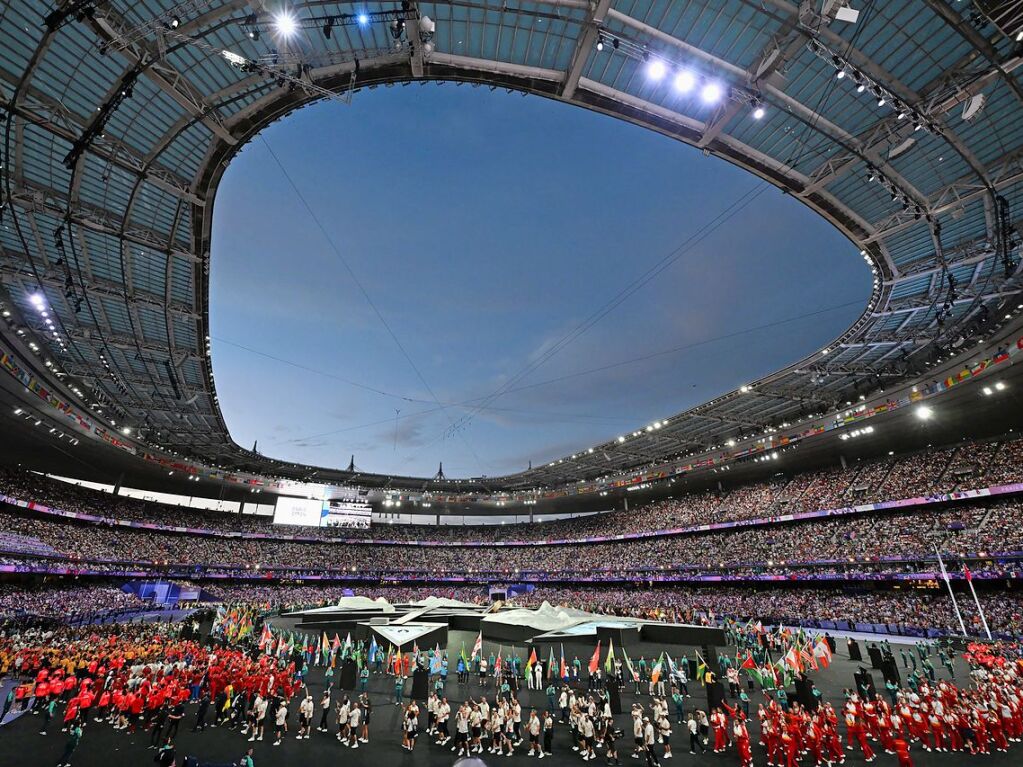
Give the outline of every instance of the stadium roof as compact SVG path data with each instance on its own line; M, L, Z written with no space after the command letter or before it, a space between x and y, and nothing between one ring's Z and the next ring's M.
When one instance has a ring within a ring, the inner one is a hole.
M219 408L208 341L209 264L213 202L222 173L236 152L267 124L318 98L349 99L362 88L430 80L509 88L577 104L663 133L735 163L795 196L830 221L858 245L876 277L872 295L860 318L825 350L746 387L609 443L525 473L466 484L493 489L551 487L705 450L918 376L930 362L973 344L1016 314L1020 294L1019 215L1023 178L1023 90L1018 75L1023 14L1014 2L853 2L860 14L833 0L587 1L375 3L190 0L184 3L71 0L56 7L28 0L4 5L0 19L0 99L5 106L0 264L3 343L68 400L146 449L168 451L231 470L304 478L316 469L267 459L233 443ZM401 486L413 479L362 475L358 483ZM350 480L347 471L317 471L320 480Z

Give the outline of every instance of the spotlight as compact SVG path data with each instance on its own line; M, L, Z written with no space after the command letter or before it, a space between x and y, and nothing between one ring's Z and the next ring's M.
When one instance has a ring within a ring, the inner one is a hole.
M674 79L674 86L677 91L685 93L693 89L696 83L696 79L691 71L683 69L678 72Z
M722 97L722 90L720 85L715 82L709 82L703 86L701 93L701 97L704 102L710 104L717 102Z
M866 87L864 83L861 82L857 87L856 90L857 93L862 93L864 92Z
M921 420L926 421L932 418L933 414L933 410L928 406L922 405L917 407L915 411L916 416Z
M357 17L358 24L361 26L365 26L369 21L369 16L365 13L359 13Z
M1001 391L1007 388L1006 384L1000 381L995 383L995 389L999 391Z
M258 41L260 38L260 31L256 28L251 28L248 32L248 36L251 40Z
M287 12L283 12L275 16L275 26L279 34L285 37L289 37L294 34L297 28L297 23L294 17Z
M666 68L664 62L657 58L651 60L647 67L647 72L648 76L651 80L658 81L663 78L666 72Z
M761 120L765 115L765 111L763 107L757 104L754 109L752 115L755 120Z
M846 73L844 69L840 69L837 73L836 78L840 80L840 79L844 79L846 75Z
M603 51L604 45L603 37L599 35L596 45L596 50L599 52Z

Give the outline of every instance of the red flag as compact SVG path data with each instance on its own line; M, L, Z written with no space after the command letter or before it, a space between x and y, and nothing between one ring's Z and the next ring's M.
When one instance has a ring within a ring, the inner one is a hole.
M972 575L967 565L964 562L964 572L965 578L967 582L972 582Z
M588 670L591 675L596 673L599 668L600 654L600 640L589 662Z
M751 652L748 652L746 658L742 662L740 668L743 669L756 669L758 668L756 663Z

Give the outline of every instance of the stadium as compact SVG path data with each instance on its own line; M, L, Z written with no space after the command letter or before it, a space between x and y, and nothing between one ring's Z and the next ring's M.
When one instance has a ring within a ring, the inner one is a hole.
M1023 218L1023 3L1001 0L485 0L358 2L249 0L4 0L0 5L0 425L0 760L13 765L168 765L492 764L509 758L776 765L1017 763L1023 731ZM509 300L522 326L514 337L494 332L499 301L416 271L429 252L433 269L479 235L467 222L500 183L472 180L490 160L508 176L493 226L512 248L585 251L570 280L547 253L482 275L510 293L515 279L613 285L548 322L549 341L521 354L523 329L560 301L542 285ZM505 367L485 388L456 393L437 384L437 368L468 379L473 369L446 359L399 320L406 282ZM570 381L561 415L514 397L539 384L529 377L624 304L643 341L596 327L592 354L545 383ZM334 241L346 223L344 193L364 198L389 218L363 245L379 262L357 261ZM242 305L260 319L311 313L321 335L307 348L236 317L234 342L222 340L225 314ZM273 442L297 420L319 437L344 432L353 411L378 427L357 456L304 436ZM749 267L733 267L723 243L674 283L675 262L730 230L752 238ZM675 196L645 219L638 186L682 179L708 202L680 213ZM801 312L740 329L694 303L697 293L733 314L760 300ZM285 228L302 215L332 262L313 266L307 238L283 254L260 226ZM322 396L274 371L284 366L384 403L340 399L337 430ZM530 444L485 462L476 450L521 410ZM266 266L262 298L223 288L225 268L256 272ZM318 295L326 284L366 314L335 325ZM580 377L636 369L632 378L607 379L618 400L590 400ZM688 239L659 263L639 253L669 241L646 236L668 223ZM412 143L355 107L388 99ZM649 157L637 136L690 164L638 168L618 161ZM855 296L837 335L814 298ZM639 365L680 352L701 354L660 380ZM252 162L282 170L269 206L243 196L265 187ZM548 180L544 150L582 159L582 170ZM254 412L264 449L243 447L240 410ZM435 242L426 212L440 210L462 234ZM360 177L359 153L393 157L377 180ZM297 157L346 186L318 188L299 174ZM390 354L412 384L369 375ZM376 146L326 146L345 130ZM306 267L312 276L287 306L282 297ZM542 133L533 165L517 139ZM250 232L244 257L224 237ZM452 465L450 455L475 457L479 471ZM443 157L430 141L447 138L458 148ZM585 209L597 194L613 198L607 210ZM662 283L667 304L644 297ZM375 268L394 283L374 288Z

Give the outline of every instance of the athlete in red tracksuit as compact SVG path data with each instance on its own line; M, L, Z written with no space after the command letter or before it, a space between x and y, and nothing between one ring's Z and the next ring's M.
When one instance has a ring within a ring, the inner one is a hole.
M895 753L897 757L899 767L913 767L913 763L909 751L909 745L905 738L900 735L894 740L895 749Z
M875 757L874 753L866 739L865 728L856 715L852 710L846 710L845 719L847 730L847 735L850 740L858 741L864 756L865 762L872 762Z
M736 744L741 763L741 767L751 767L753 763L748 730L742 718L736 718L733 723L733 739Z

